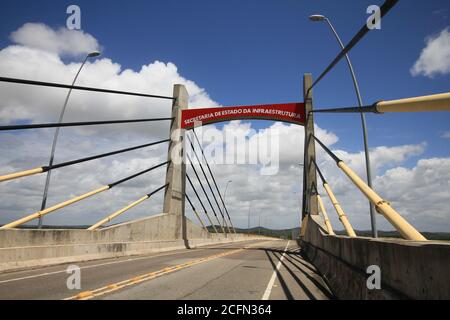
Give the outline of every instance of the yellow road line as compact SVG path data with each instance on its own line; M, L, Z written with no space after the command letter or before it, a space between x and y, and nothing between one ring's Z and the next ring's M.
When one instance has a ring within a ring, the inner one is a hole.
M147 281L151 280L164 275L199 264L223 257L241 252L249 248L262 245L268 242L273 242L273 240L269 241L266 241L262 243L258 243L247 246L243 248L221 253L206 257L190 261L185 263L170 267L166 267L160 270L148 273L115 283L107 285L103 287L94 290L86 291L82 292L77 295L66 298L63 300L87 300L110 293L117 291L126 287L138 284Z
M226 256L244 251L247 248L243 248L206 257L195 260L190 261L182 264L171 267L167 267L160 270L138 276L122 281L105 286L94 290L81 292L77 295L64 299L65 300L86 300L119 290L123 288L141 283L145 281L151 280L164 275L186 268L202 263L206 262Z

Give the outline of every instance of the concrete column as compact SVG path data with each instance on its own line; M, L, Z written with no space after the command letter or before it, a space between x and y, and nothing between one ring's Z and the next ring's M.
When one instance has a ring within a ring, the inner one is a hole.
M181 115L183 110L188 108L189 95L184 85L174 85L173 95L175 99L172 108L172 116L174 119L171 124L170 133L171 140L168 151L168 160L171 161L168 165L166 175L166 183L168 186L165 193L163 211L166 214L176 215L175 237L186 239L185 227L185 189L186 171L184 147L185 143L185 130L181 128Z
M304 79L303 88L306 118L305 129L304 156L303 191L303 208L302 213L304 218L306 214L318 215L318 205L317 198L315 195L317 188L317 176L314 164L316 154L315 149L315 141L313 137L314 133L314 114L309 112L313 110L313 93L310 89L313 83L311 74L305 74Z

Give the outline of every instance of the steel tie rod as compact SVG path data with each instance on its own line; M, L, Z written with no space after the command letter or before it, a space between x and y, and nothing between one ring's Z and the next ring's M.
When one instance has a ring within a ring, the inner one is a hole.
M70 161L52 165L53 166L45 166L23 171L18 172L6 175L0 176L0 182L2 182L20 178L46 172L52 170L69 166L102 158L135 150L164 143L166 142L170 142L170 138L165 140L163 140L146 144L124 149L88 157Z
M126 95L144 97L163 99L175 100L175 98L173 97L158 95L140 93L123 91L114 90L99 88L88 87L67 85L63 84L47 82L38 81L22 79L4 77L0 77L0 82L14 83L19 84L41 86L47 87L62 88L76 90L97 92Z

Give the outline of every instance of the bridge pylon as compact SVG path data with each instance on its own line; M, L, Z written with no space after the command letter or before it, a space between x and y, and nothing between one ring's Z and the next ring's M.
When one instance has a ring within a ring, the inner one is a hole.
M303 194L302 217L303 222L308 214L318 215L319 213L317 198L315 195L315 190L317 190L317 178L316 169L312 170L311 166L313 166L316 159L315 143L314 136L314 116L312 112L313 108L313 93L311 88L313 83L311 73L306 73L303 78L303 87L306 121L305 125L304 146L304 160L303 183Z
M186 167L185 156L185 130L181 128L182 109L183 110L188 108L189 95L184 85L176 84L174 87L173 96L174 98L172 108L172 121L170 129L170 140L168 151L168 161L170 161L167 167L166 176L166 182L167 186L164 198L163 212L166 214L177 215L176 226L174 226L175 236L181 236L186 240L185 203Z

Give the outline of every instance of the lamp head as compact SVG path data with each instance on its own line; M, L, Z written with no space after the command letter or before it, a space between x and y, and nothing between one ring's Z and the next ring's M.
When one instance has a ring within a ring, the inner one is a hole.
M89 59L90 58L99 56L102 54L98 51L94 51L88 54Z
M318 14L309 16L309 18L310 20L315 22L322 21L326 20L326 17L322 15L316 15Z

